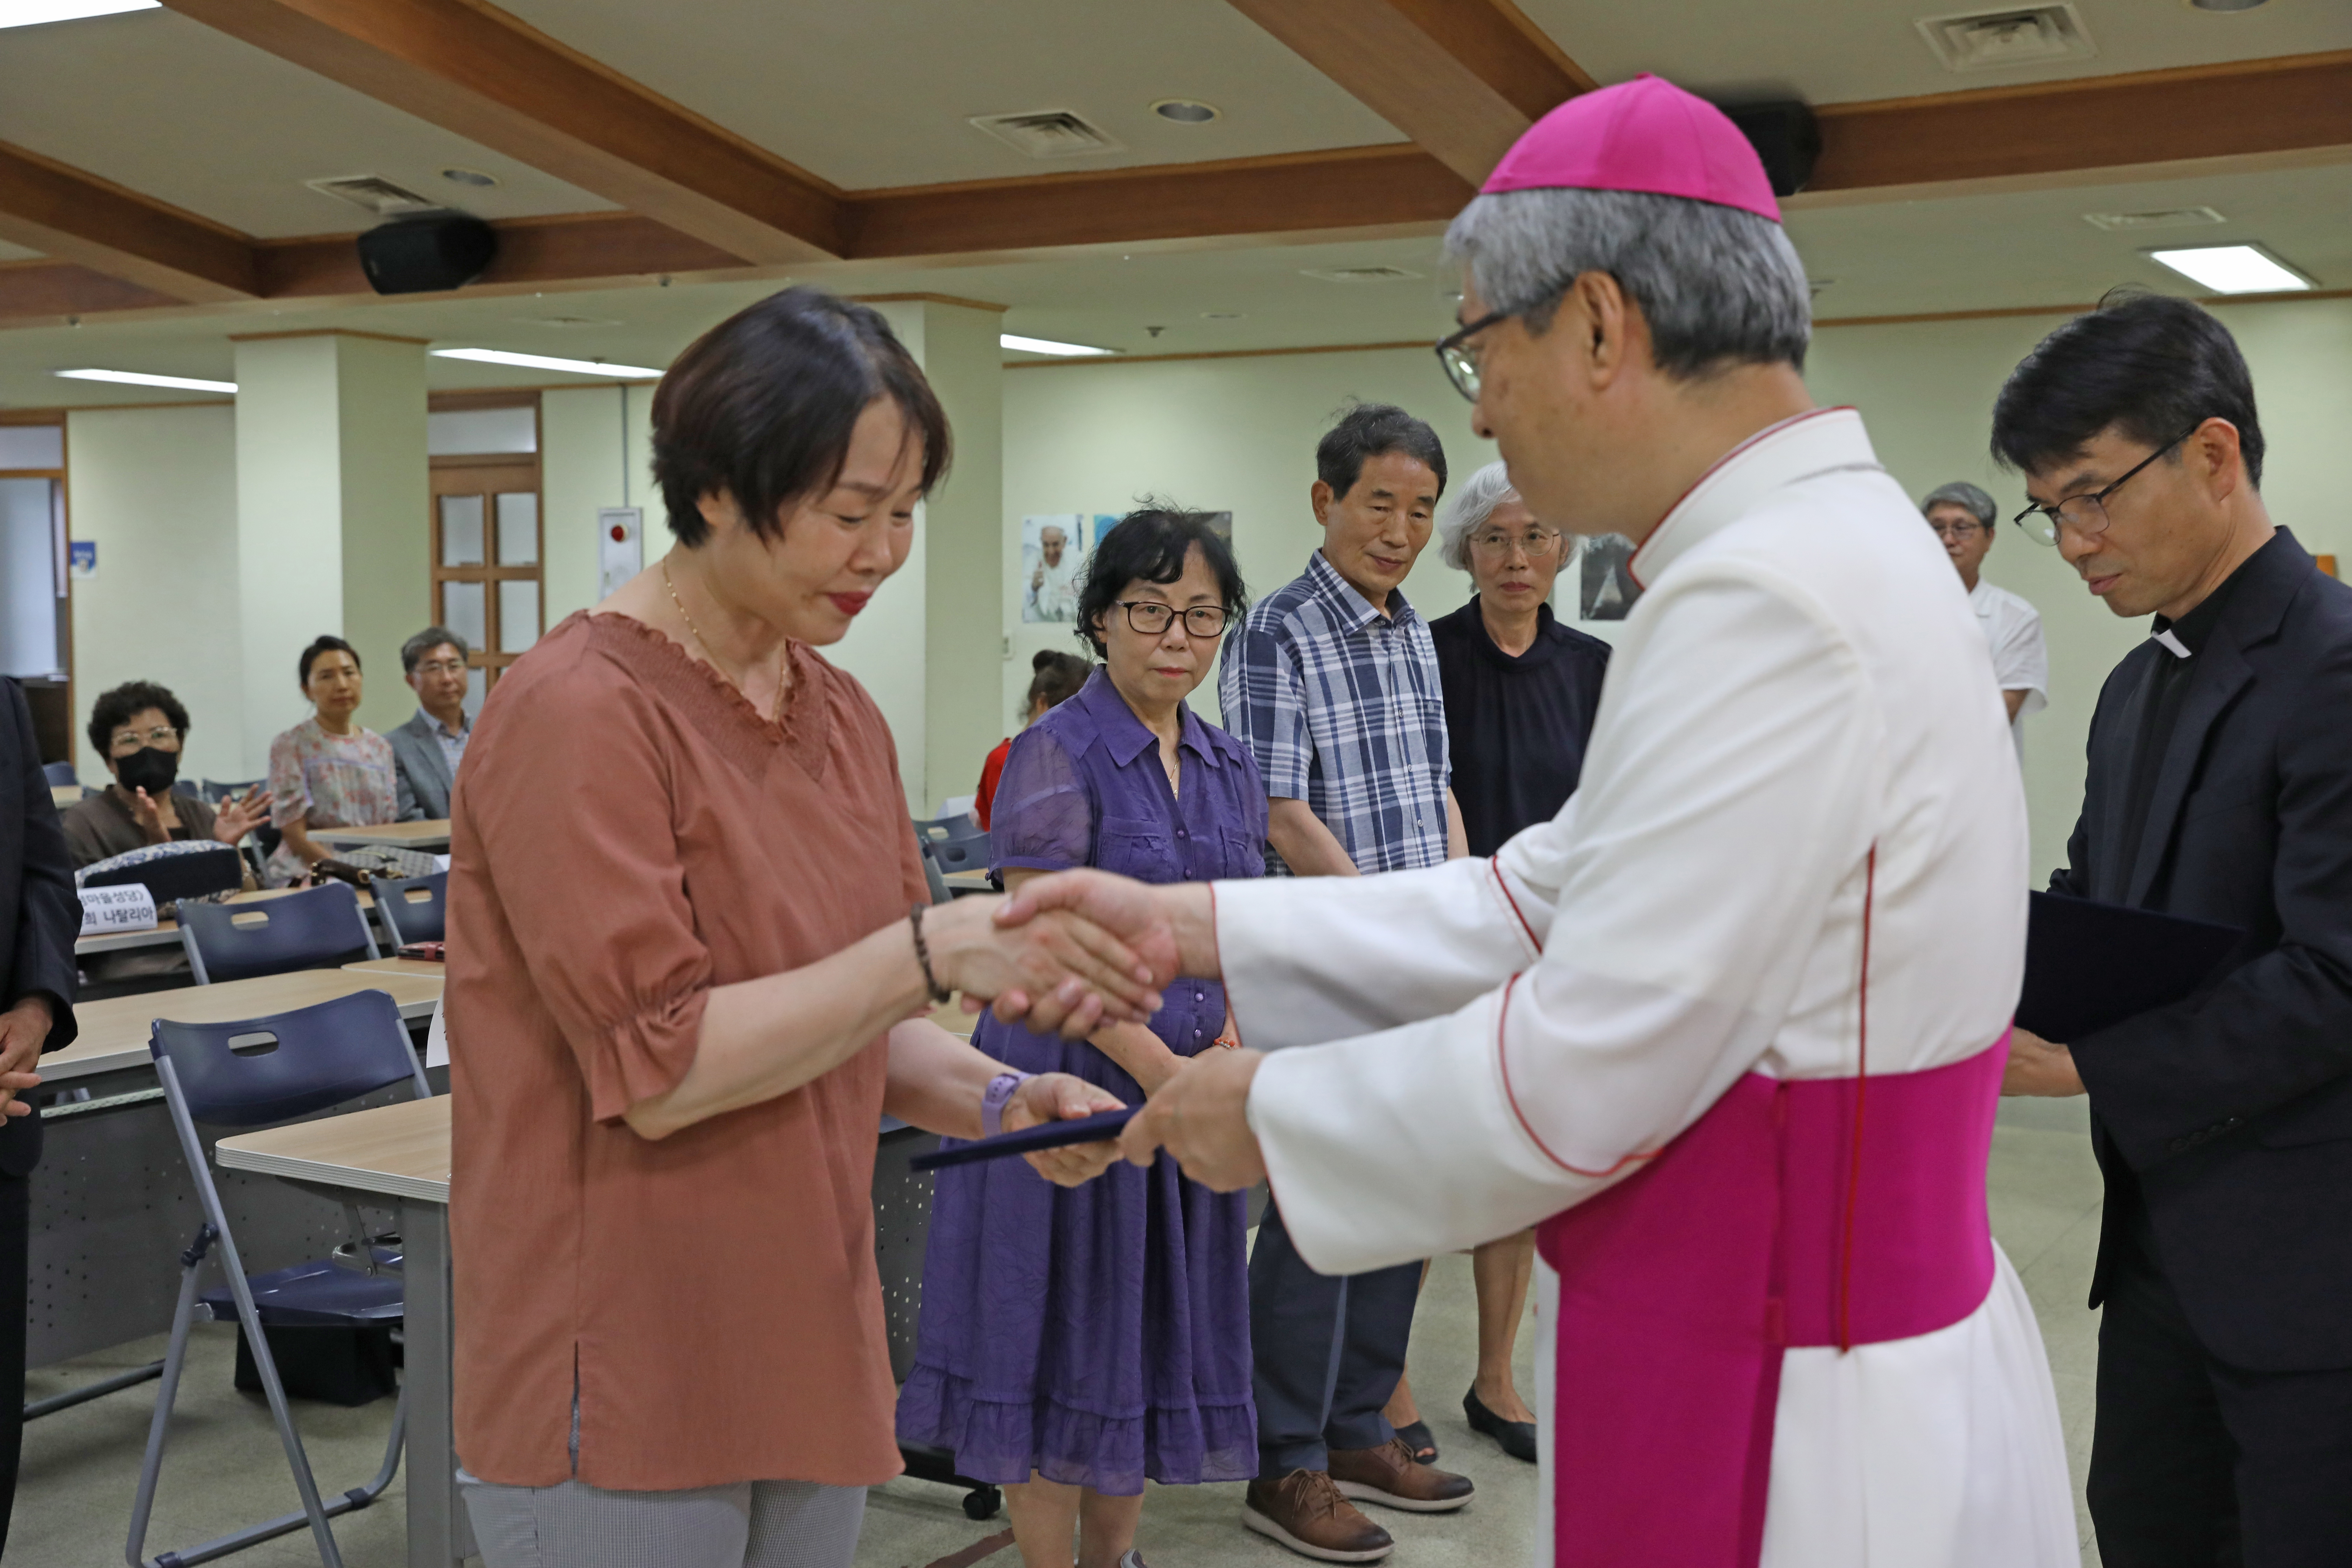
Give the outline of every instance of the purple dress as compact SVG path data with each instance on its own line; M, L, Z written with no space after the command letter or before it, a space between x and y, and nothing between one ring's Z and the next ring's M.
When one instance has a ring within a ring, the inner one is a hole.
M1146 1479L1174 1485L1245 1479L1257 1470L1246 1271L1246 1194L1219 1194L1190 1180L1164 1155L1148 1171L1120 1163L1081 1188L1057 1188L1016 1159L946 1169L935 1180L917 1354L897 1409L900 1440L950 1449L961 1475L1000 1484L1045 1478L1116 1496L1139 1494ZM992 809L992 858L997 868L1055 870L1090 865L1156 884L1261 875L1268 805L1253 759L1236 740L1184 710L1179 792L1172 798L1153 738L1099 669L1078 695L1049 710L1014 740ZM1144 1098L1137 1082L1095 1046L1036 1035L982 1015L973 1045L1025 1072L1068 1071L1138 1106ZM1150 1027L1180 1057L1212 1047L1225 1020L1225 991L1217 983L1180 980Z

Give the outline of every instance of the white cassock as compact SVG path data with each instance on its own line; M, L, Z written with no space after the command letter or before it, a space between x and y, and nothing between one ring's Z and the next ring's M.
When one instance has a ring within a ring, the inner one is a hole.
M1495 857L1366 879L1274 879L1219 886L1215 910L1224 976L1245 1044L1276 1050L1256 1075L1248 1109L1289 1234L1318 1269L1344 1275L1461 1248L1544 1222L1602 1194L1634 1200L1648 1161L1750 1089L1849 1090L1866 1069L1872 1117L1897 1115L1901 1076L1948 1068L1980 1087L1977 1166L1961 1185L1982 1233L1981 1163L2001 1041L2021 987L2028 883L2027 828L2019 773L1976 620L1946 557L1874 455L1856 413L1832 408L1774 426L1727 457L1678 503L1631 563L1645 590L1617 642L1578 790L1555 821L1528 829ZM1759 1404L1754 1507L1745 1560L1780 1568L2073 1568L2078 1552L2064 1447L2046 1360L2026 1294L2007 1259L1979 1239L1985 1269L1936 1331L1841 1347L1791 1337ZM1546 1510L1538 1558L1549 1560L1565 1379L1553 1384L1562 1275L1538 1264ZM1556 1539L1566 1560L1581 1529L1563 1504Z

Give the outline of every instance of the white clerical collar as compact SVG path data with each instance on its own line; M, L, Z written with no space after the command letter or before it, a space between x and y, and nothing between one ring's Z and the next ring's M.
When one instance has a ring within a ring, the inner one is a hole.
M2192 650L2182 643L2168 626L2153 634L2152 640L2168 649L2178 658L2184 659L2192 657Z
M1645 587L1682 553L1751 510L1769 493L1825 471L1880 468L1858 412L1850 406L1810 410L1763 429L1725 455L1685 494L1632 557L1627 569Z

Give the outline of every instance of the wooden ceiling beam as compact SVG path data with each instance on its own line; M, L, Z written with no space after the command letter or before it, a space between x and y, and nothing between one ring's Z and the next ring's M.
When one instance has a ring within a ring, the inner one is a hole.
M2132 168L2221 159L2242 159L2352 148L2352 50L1817 108L1824 148L1801 201L1846 193L1874 200L2000 182L2083 183L2110 174L2129 179Z
M179 301L218 303L251 299L260 291L250 241L239 234L22 149L0 143L0 238Z
M1230 0L1234 6L1472 185L1480 184L1510 145L1544 112L1597 84L1507 0Z
M839 193L817 179L478 0L167 0L173 9L272 54L509 156L751 263L790 266L840 255L844 216Z

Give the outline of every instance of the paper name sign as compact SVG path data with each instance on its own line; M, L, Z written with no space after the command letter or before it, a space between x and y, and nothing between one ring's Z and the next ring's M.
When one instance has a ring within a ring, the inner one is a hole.
M133 884L79 889L83 915L80 935L87 936L117 932L144 931L156 929L159 922L154 899L147 886Z

